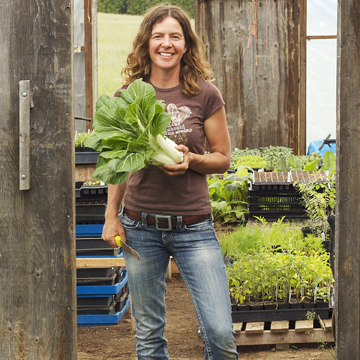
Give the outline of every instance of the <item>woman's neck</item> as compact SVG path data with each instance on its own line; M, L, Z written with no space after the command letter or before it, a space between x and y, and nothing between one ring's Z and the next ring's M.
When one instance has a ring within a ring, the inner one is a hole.
M172 88L180 84L180 71L177 69L169 72L165 71L160 71L157 69L151 69L150 78L150 83L157 87L165 89L166 88Z

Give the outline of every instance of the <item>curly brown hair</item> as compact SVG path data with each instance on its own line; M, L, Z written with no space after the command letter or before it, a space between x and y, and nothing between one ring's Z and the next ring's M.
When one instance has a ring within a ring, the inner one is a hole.
M151 36L153 26L162 21L167 17L171 17L177 20L183 29L187 50L184 54L181 60L180 81L182 92L188 96L192 96L200 92L200 88L198 84L199 77L209 81L212 76L212 71L208 62L205 57L204 45L200 39L192 29L189 16L183 9L175 5L163 3L149 9L145 14L138 33L133 43L133 49L129 54L127 58L127 64L121 73L126 85L128 85L137 79L146 77L150 72L149 40Z

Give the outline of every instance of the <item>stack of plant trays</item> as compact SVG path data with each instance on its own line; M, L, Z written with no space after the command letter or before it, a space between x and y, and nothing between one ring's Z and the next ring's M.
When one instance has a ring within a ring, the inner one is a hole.
M77 318L78 326L87 326L108 325L117 324L123 316L130 304L128 293L127 275L125 267L111 267L109 268L81 268L77 269ZM76 224L76 246L77 258L95 257L108 258L124 257L121 248L113 248L101 239L103 224Z
M293 172L253 172L253 179L250 183L248 194L248 207L249 219L253 219L257 217L265 218L266 221L276 221L284 216L286 220L302 220L307 218L306 212L304 207L301 203L301 197L296 188L294 183L317 180L316 181L326 181L326 171L295 171Z
M77 269L77 322L78 326L104 326L117 324L121 319L130 306L128 287L128 279L126 269L121 267L115 268L96 268Z
M76 183L76 224L103 224L105 219L104 217L106 208L108 187L107 185L91 185L87 186L80 182L81 183Z
M77 320L78 326L104 326L117 324L123 316L130 304L128 293L128 287L126 269L125 267L111 267L107 268L77 268ZM104 222L104 217L107 199L107 185L96 185L86 186L82 183L76 183L76 254L77 258L95 257L104 258L115 258L124 257L121 248L113 248L106 242L101 239Z

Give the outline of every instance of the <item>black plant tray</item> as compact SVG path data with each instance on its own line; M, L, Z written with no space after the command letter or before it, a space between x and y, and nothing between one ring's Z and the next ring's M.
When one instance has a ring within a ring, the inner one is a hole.
M84 298L77 298L77 308L82 310L87 309L96 308L100 308L105 309L110 307L114 302L115 301L114 296L110 296L106 297L102 297Z
M77 310L77 314L80 315L89 315L100 314L109 315L114 314L116 313L115 306L116 305L112 305L108 308L100 308L96 307L92 308L87 308L83 309L78 307Z
M76 222L79 223L88 222L86 223L96 222L96 223L105 221L105 219L106 201L102 203L77 203L76 206Z
M283 186L271 184L267 185L263 185L267 188L265 190L258 187L248 190L248 207L249 219L253 219L255 216L259 217L263 217L267 220L272 221L282 217L289 220L300 219L306 219L307 217L306 212L300 201L301 198L299 193L294 188L283 185Z
M232 311L232 321L237 323L240 322L254 322L277 321L289 321L308 320L308 312L314 313L320 316L321 319L330 319L332 314L332 309L328 307L318 308L315 307L311 308L278 309L268 310L258 310Z
M98 277L107 277L111 276L116 273L118 273L124 268L122 267L109 267L105 268L77 268L77 277L81 278L85 278L87 277L91 278Z
M107 242L103 240L99 237L77 237L76 240L76 248L77 250L81 250L92 249L90 250L97 249L114 249Z
M120 254L122 250L120 249L122 248L112 248L110 249L86 249L76 250L76 256L116 256Z
M122 248L114 248L110 246L107 242L98 237L94 238L83 237L77 237L76 240L76 255L79 256L114 256L120 254Z
M104 305L100 305L100 301L98 303L96 298L90 298L93 300L92 305L91 305L89 301L86 306L80 306L80 308L78 304L77 310L77 314L80 315L103 314L114 314L121 311L124 307L126 303L126 301L128 297L128 292L122 294L121 298L115 299L111 299L110 303L107 307L104 302Z
M113 285L119 281L117 281L118 277L118 274L114 274L108 277L102 277L88 278L90 277L84 278L77 278L77 286L86 286L105 285Z
M95 164L97 163L97 159L99 154L99 152L94 151L82 152L84 151L78 152L76 150L75 155L75 163L76 165Z
M90 201L94 202L95 201L103 201L106 205L108 190L108 185L82 185L80 189L79 197L78 195L76 198L76 203L77 205L82 202Z

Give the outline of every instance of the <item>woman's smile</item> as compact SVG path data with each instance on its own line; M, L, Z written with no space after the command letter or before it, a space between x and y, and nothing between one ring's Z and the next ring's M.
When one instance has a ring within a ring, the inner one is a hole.
M165 19L153 26L152 33L149 42L149 52L151 60L151 70L165 71L176 70L180 71L180 62L183 55L187 51L183 30L179 22L175 19L171 17L166 17Z

